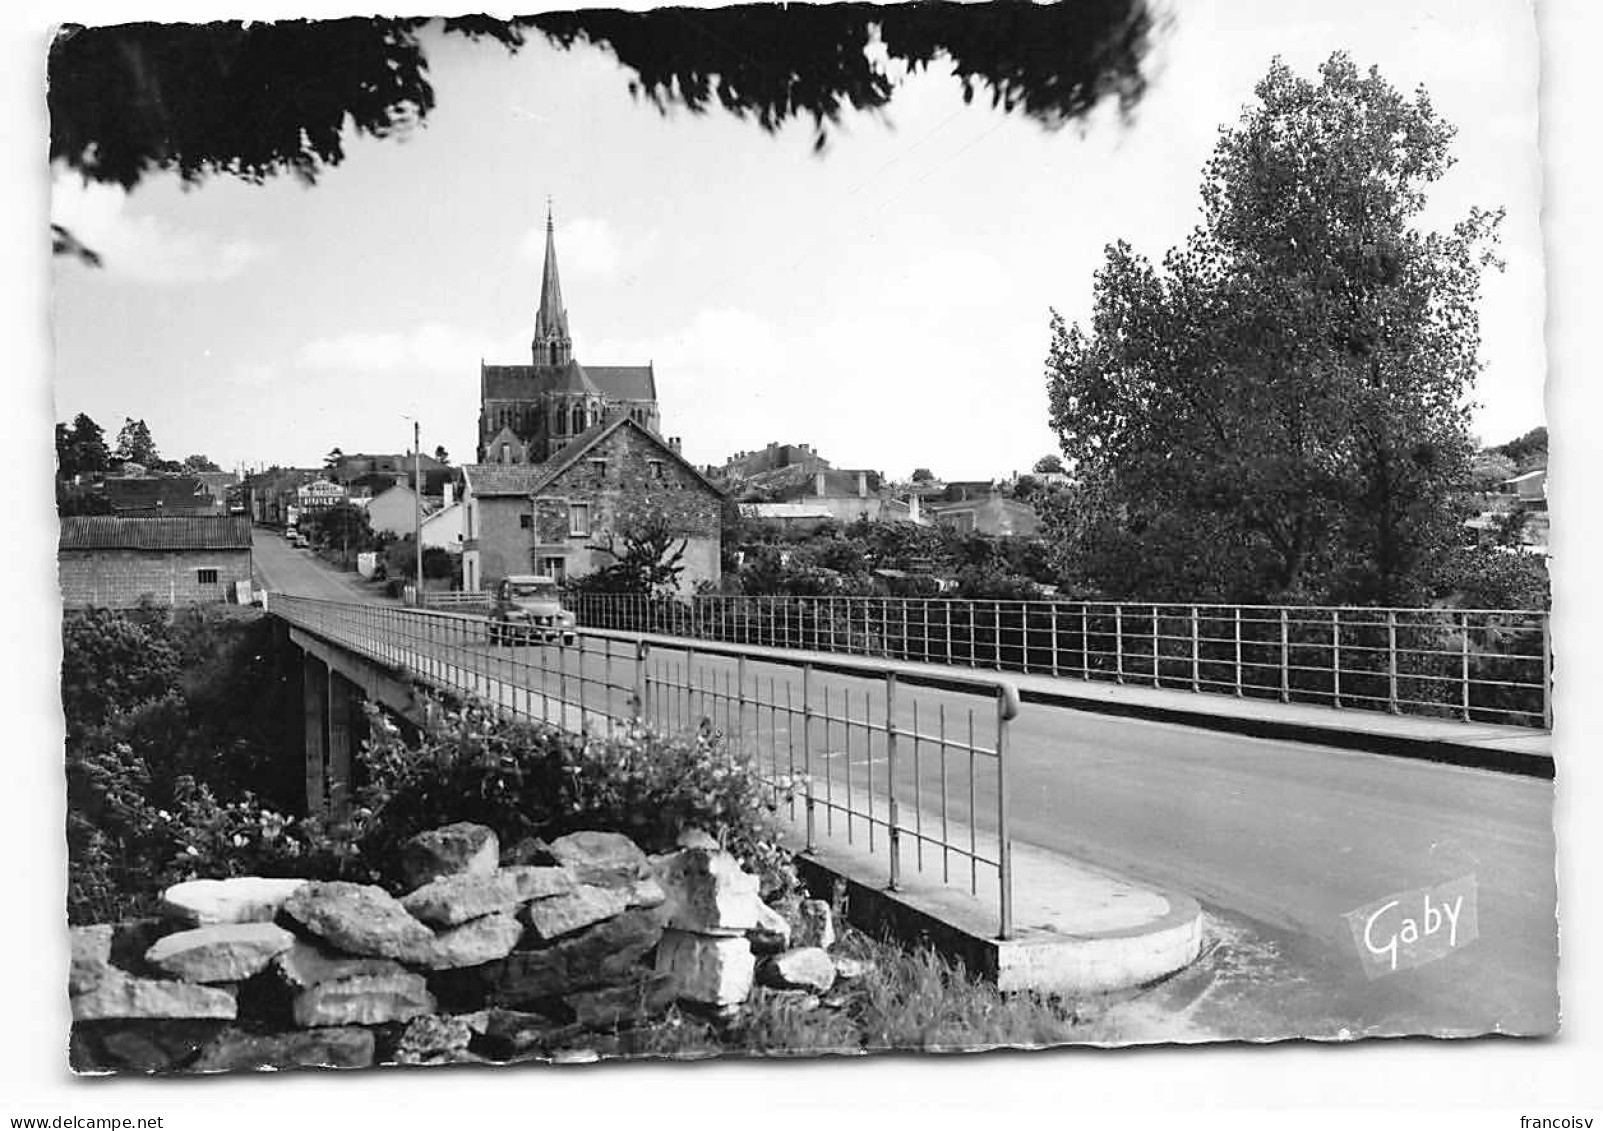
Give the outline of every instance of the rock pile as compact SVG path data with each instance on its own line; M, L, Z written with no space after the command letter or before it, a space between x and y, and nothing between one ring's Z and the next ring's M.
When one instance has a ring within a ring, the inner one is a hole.
M400 865L410 891L398 898L377 885L256 878L190 881L163 893L164 919L73 928L69 986L74 1020L72 1062L77 1070L194 1071L478 1062L571 1057L675 1003L724 1015L739 1009L756 984L804 994L826 994L842 971L826 950L834 935L827 904L805 900L789 919L760 901L757 880L704 834L687 835L678 851L650 858L626 836L579 831L546 844L527 840L503 855L491 830L460 823L418 836L406 845Z

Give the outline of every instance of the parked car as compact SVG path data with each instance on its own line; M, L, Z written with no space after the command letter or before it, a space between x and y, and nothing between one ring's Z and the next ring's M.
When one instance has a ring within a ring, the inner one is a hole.
M494 589L492 609L489 614L489 643L493 645L534 642L573 644L577 639L575 615L562 607L560 587L553 577L542 575L512 575L500 580Z

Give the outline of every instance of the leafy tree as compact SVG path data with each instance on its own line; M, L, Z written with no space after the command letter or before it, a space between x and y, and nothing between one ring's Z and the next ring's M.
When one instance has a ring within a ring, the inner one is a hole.
M336 446L324 457L324 469L327 471L333 471L344 457L344 454L340 448Z
M893 98L896 67L922 70L944 55L968 98L983 89L994 104L1052 128L1081 117L1108 97L1128 108L1145 91L1141 63L1155 22L1143 0L1083 0L1065 4L772 6L754 4L713 9L670 8L639 12L597 9L546 13L503 21L473 15L434 24L443 34L494 40L515 53L532 31L564 50L583 44L609 50L628 72L628 89L665 110L676 103L698 114L715 105L773 132L794 118L812 118L820 149L844 108L880 109ZM287 172L309 183L343 160L348 136L404 136L435 109L425 44L428 19L349 19L246 24L65 26L52 44L49 63L50 157L94 180L132 187L153 171L172 171L190 182L223 172L255 182ZM877 34L888 64L877 63L868 50Z
M153 469L162 460L144 419L135 420L125 417L125 423L118 433L115 457L119 462L132 462Z
M69 480L79 476L100 477L109 469L111 455L105 442L103 429L85 413L78 413L71 425L56 424L56 446L59 479Z
M442 464L449 464L449 459L448 450L442 445L437 445L434 451L434 458Z
M652 511L633 516L621 525L619 531L607 531L600 541L590 544L589 548L605 553L613 559L611 564L572 582L576 589L587 592L626 593L656 596L667 596L677 592L688 539L675 535L671 524L663 513Z
M1434 567L1458 542L1457 496L1466 482L1471 450L1464 396L1479 371L1477 293L1501 215L1475 209L1446 235L1415 228L1427 187L1447 171L1453 129L1437 116L1424 90L1409 99L1338 52L1321 67L1318 84L1298 77L1277 59L1256 89L1257 101L1218 141L1202 182L1203 224L1156 268L1123 242L1110 247L1097 279L1090 328L1070 327L1055 313L1047 368L1052 424L1080 480L1047 515L1063 568L1110 594L1191 600L1284 598L1401 603L1422 600Z
M1548 440L1546 426L1538 426L1518 438L1491 450L1512 459L1516 467L1516 473L1521 473L1546 465L1548 452Z
M1472 489L1478 494L1485 494L1497 492L1505 481L1517 475L1515 461L1495 448L1479 452L1471 461L1470 472Z
M1047 454L1036 461L1032 468L1034 472L1041 474L1056 473L1062 473L1064 468L1061 458L1054 454Z
M208 472L218 472L222 470L218 465L205 455L195 454L185 457L181 464L182 470L189 473Z
M921 467L916 469L912 472L911 479L912 483L926 483L934 481L935 477L933 473L930 469Z
M1041 481L1033 475L1026 474L1018 477L1012 485L1012 495L1021 501L1028 501L1039 493L1042 487Z

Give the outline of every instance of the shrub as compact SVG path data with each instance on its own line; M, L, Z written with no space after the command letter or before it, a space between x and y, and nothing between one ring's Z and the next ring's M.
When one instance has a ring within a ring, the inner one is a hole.
M766 892L792 888L796 878L768 816L780 800L745 757L729 751L715 734L667 737L636 724L617 737L577 736L551 726L509 720L478 703L458 709L435 708L434 721L408 746L399 728L375 711L370 714L369 736L359 755L366 782L359 790L354 836L364 860L396 860L400 844L416 833L457 821L471 821L491 827L506 845L528 837L551 838L584 828L623 832L650 853L671 849L680 831L697 826L718 838L743 864L763 877Z

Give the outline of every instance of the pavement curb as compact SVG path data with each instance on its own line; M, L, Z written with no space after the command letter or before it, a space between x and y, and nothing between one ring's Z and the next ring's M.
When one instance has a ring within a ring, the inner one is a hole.
M842 865L799 852L794 859L804 884L817 897L845 903L847 920L870 933L886 932L908 943L928 942L941 955L960 962L972 973L996 984L1001 992L1031 991L1079 996L1103 994L1149 984L1186 967L1199 958L1203 943L1203 919L1200 907L1192 897L1170 891L1148 888L1168 901L1168 911L1155 921L1126 927L1073 934L1027 928L1018 930L1015 937L1004 941L981 933L936 908L918 906L911 897L850 878Z
M1554 759L1548 755L1309 723L1228 715L1019 687L1020 701L1114 716L1134 718L1254 737L1317 744L1386 755L1523 775L1552 780L1555 775Z

